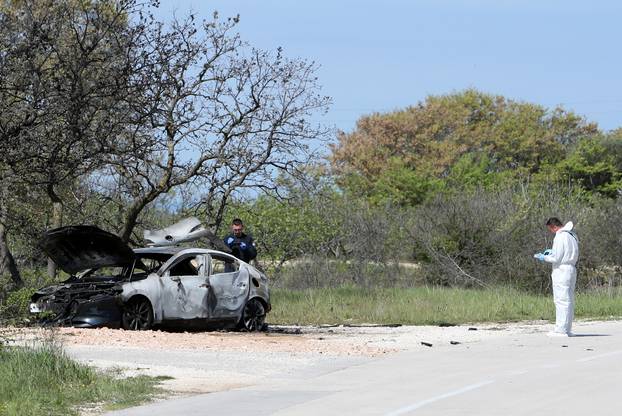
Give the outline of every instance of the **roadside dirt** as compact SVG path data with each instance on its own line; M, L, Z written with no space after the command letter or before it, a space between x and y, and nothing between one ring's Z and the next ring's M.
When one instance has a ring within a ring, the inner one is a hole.
M454 326L381 326L371 325L349 326L269 326L268 331L255 333L219 331L205 332L175 332L159 330L139 331L127 331L120 329L99 328L95 329L62 328L48 329L35 328L25 329L5 328L0 330L0 337L25 340L32 339L53 338L66 346L87 346L125 347L171 351L176 350L246 352L279 352L295 354L322 354L340 356L359 356L372 357L405 350L462 344L502 335L545 331L544 322L521 322L523 323L481 324Z
M204 332L130 331L103 328L99 329L57 328L52 330L39 328L20 329L0 327L0 339L10 339L12 343L30 344L43 340L60 344L71 357L95 367L106 370L114 369L120 377L140 375L172 377L162 382L162 387L169 392L166 396L190 395L227 390L308 374L322 374L403 351L422 350L442 348L469 348L469 344L496 337L518 335L524 333L545 332L551 326L542 321L504 324L479 324L447 327L431 326L270 326L267 332L252 333L240 332Z

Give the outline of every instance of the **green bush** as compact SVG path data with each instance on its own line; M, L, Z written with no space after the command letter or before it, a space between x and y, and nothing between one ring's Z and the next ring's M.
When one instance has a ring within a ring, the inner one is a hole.
M557 216L563 221L573 221L580 240L579 288L593 288L605 283L616 286L620 280L614 277L622 263L621 251L611 247L620 247L622 227L622 204L618 201L586 195L582 189L567 185L545 182L536 184L512 185L495 189L479 188L471 191L455 192L440 195L430 202L420 206L410 218L409 232L420 248L420 260L428 283L448 286L485 287L501 284L530 291L544 292L550 289L550 266L533 261L532 255L552 246L553 236L546 230L544 223L548 217Z
M8 293L4 302L0 307L0 320L11 320L15 321L29 317L28 316L28 306L32 295L36 289L25 287Z
M359 260L339 260L316 256L303 258L287 263L277 272L271 275L272 279L272 286L276 288L296 290L311 288L339 288L345 285L350 285L362 288L393 288L414 287L422 284L426 281L421 274L421 270L416 264L396 261L386 262L375 262Z

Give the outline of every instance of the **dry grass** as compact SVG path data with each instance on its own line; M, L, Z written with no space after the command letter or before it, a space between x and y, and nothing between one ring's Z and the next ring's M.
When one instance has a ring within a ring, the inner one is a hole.
M309 289L296 291L282 290L273 290L272 295L273 309L269 315L269 322L275 324L325 324L346 323L361 324L365 323L384 324L433 325L445 323L458 324L477 322L506 322L526 320L554 320L554 309L551 296L530 294L507 288L499 288L479 290L422 287L401 289L395 288L363 288L346 286L338 288ZM593 319L609 319L622 316L622 293L604 294L594 292L577 295L576 318Z

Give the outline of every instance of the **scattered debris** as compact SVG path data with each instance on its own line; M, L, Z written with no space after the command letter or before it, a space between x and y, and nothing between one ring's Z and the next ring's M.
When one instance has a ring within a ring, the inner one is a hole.
M563 345L560 347L566 348L569 346L567 345Z
M452 327L457 326L456 324L444 322L442 322L437 325L440 327Z
M298 335L302 334L301 328L299 327L280 327L270 326L267 331L266 334L273 333L283 334L294 335Z
M450 344L453 345L457 345L461 344L460 342L456 341L450 341Z
M421 342L421 346L422 345L429 347L431 347L434 345L431 343L425 342Z
M391 328L400 327L403 325L401 324L343 324L344 327L359 328L374 328L378 327L379 328L386 327Z
M468 330L471 331L476 331L479 329L475 327L469 327Z
M497 331L501 331L505 330L505 328L496 326L494 327L487 328L487 330Z
M593 349L591 348L587 348L586 351L593 351Z

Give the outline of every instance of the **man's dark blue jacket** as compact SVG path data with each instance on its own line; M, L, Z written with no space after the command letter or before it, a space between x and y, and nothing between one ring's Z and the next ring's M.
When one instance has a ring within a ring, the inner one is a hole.
M256 258L257 252L252 236L249 234L242 233L238 238L234 234L230 234L225 237L223 241L231 250L233 255L243 261L248 262Z

